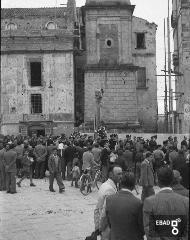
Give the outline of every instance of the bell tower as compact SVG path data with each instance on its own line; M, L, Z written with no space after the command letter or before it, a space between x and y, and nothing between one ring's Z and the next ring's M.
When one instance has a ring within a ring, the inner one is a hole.
M95 92L99 89L103 89L104 94L103 94L100 112L100 121L103 121L109 128L126 128L130 125L134 127L138 126L137 111L136 84L136 72L138 67L133 65L132 54L132 17L135 6L131 4L129 0L86 0L85 11L86 49L87 58L85 72L85 122L87 125L93 122L95 115Z

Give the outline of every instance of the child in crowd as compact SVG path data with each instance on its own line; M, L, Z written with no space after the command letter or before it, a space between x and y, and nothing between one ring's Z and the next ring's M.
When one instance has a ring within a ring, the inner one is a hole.
M78 188L78 181L80 177L80 170L78 165L80 164L77 162L76 161L72 170L72 181L71 186L73 186L73 182L75 182L75 187Z
M22 175L23 175L22 177L17 184L18 187L21 187L21 183L26 177L27 179L29 175L30 179L30 185L31 187L35 187L36 186L33 182L32 175L32 165L33 161L34 161L32 157L29 156L29 150L26 150L24 153L24 154L22 162L23 167L22 170Z

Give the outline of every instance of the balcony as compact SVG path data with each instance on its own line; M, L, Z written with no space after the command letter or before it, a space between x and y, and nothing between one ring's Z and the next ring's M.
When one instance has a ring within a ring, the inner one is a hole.
M49 121L49 114L23 114L23 120L24 122L33 121L41 121L39 122L44 121Z
M177 17L177 11L175 10L172 11L171 20L171 24L172 28L176 28L178 20Z

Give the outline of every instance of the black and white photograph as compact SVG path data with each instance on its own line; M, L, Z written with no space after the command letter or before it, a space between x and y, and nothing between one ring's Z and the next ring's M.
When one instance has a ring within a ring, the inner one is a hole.
M189 171L190 149L190 0L23 0L1 0L1 66L0 89L0 240L189 240Z

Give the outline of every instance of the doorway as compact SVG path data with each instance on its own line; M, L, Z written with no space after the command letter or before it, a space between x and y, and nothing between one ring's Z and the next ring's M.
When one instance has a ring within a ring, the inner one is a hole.
M36 134L38 138L40 136L45 136L45 127L41 126L30 126L28 129L29 136L32 136L32 134Z

